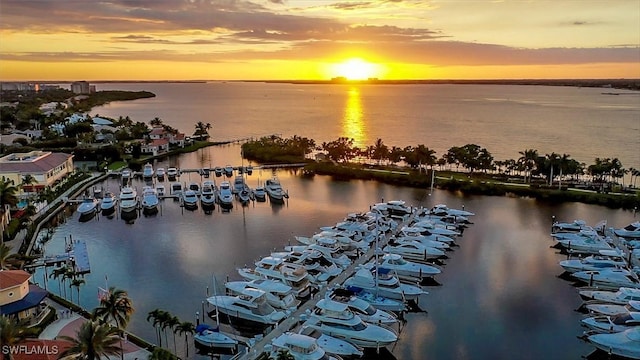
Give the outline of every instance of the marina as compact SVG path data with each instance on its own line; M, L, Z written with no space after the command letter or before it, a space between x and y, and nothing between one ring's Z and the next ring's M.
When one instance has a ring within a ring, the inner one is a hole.
M295 243L294 234L308 236L356 211L367 211L375 199L405 198L417 206L445 203L452 208L473 209L477 214L475 224L465 231L460 246L449 252L442 272L435 277L443 286L427 287L428 295L421 295L417 302L427 313L407 313L399 341L388 350L398 358L410 358L407 341L420 333L429 345L420 351L443 352L441 334L446 334L447 314L451 313L449 297L453 296L459 299L456 309L466 303L469 309L476 307L487 283L482 280L487 270L514 256L527 259L522 264L537 262L539 270L547 268L541 281L553 283L559 269L558 261L566 255L554 255L546 239L553 215L559 218L583 218L590 223L595 223L605 217L612 223L626 223L632 215L598 208L590 212L593 207L577 204L568 204L539 212L540 207L522 199L492 198L487 202L481 197L459 199L436 190L430 198L426 190L397 188L390 186L374 187L366 182L331 183L326 177L302 178L292 170L278 169L277 176L292 195L285 203L257 202L247 207L237 206L223 213L217 205L213 218L202 211L183 211L180 203L165 199L162 204L162 212L152 216L139 216L134 223L99 216L89 222L80 222L74 217L60 226L47 246L47 253L58 253L59 236L71 231L75 238L92 239L88 246L93 271L85 277L87 283L80 292L82 304L95 302L91 289L102 285L107 274L110 282L128 290L133 299L148 299L138 302L138 313L142 319L133 319L129 330L153 341L152 328L144 319L145 314L155 308L169 309L184 319L192 319L211 324L202 314L207 311L204 288L211 288L211 276L238 278L235 269ZM528 293L553 309L575 317L575 321L554 325L563 329L554 332L553 343L563 342L566 354L588 354L590 347L575 337L581 333L578 313L574 316L570 311L578 306L576 292L560 279L558 284L550 287L555 296ZM525 254L510 245L509 234L521 234L521 225L507 214L522 212L524 208L536 220L526 226L534 237L517 241L529 248L536 243L538 250ZM256 170L246 179L250 185L272 176L272 171ZM521 284L531 283L530 273L517 266L511 270ZM514 223L500 222L501 231L497 232L484 225L486 218L496 219L496 215ZM439 324L441 330L431 335L420 332L425 322ZM115 177L96 185L108 189L117 189L121 180ZM283 332L300 322L300 318L289 317L281 323ZM167 298L162 294L165 284L183 295L177 298ZM468 270L484 263L489 267L475 269L476 276L468 278ZM163 286L145 279L158 276L164 279ZM141 189L146 182L134 179L132 185ZM459 292L463 289L477 295L461 297ZM169 266L159 267L154 259L160 259ZM314 302L309 301L302 305L305 310L311 308ZM254 349L259 344L270 345L266 341L252 343ZM187 267L175 267L186 261L191 265ZM470 341L467 346L479 346L478 342ZM330 204L320 199L326 197L333 200ZM193 247L198 252L184 252ZM238 338L249 343L249 338ZM221 151L213 147L210 151ZM196 273L188 269L199 269Z
M417 301L424 312L404 314L406 323L388 352L397 359L432 358L488 359L517 357L527 359L551 358L578 359L593 351L594 347L576 337L584 333L580 323L583 315L573 311L581 304L576 289L557 276L562 269L558 263L568 257L550 248L549 231L553 219L582 219L589 225L605 219L611 227L620 228L634 222L634 213L578 203L551 204L524 198L469 196L436 190L403 188L369 181L335 181L325 176L306 177L297 169L276 169L275 173L290 197L282 203L271 202L265 192L265 202L255 201L244 207L232 197L233 208L223 211L217 203L214 211L188 210L169 198L159 201L159 213L126 220L117 212L113 218L99 214L87 222L79 222L76 204L69 204L64 214L56 217L53 238L47 243L45 256L64 253L64 238L85 239L92 269L79 289L80 304L89 309L96 305L96 289L106 281L128 292L137 308L127 329L152 343L158 343L153 325L144 318L155 309L166 309L184 321L213 323L205 316L212 276L229 277L230 281L242 280L236 271L288 246L297 245L296 236L312 238L314 233L354 212L367 211L372 203L401 198L410 206L430 208L438 204L475 211L474 225L465 231L460 246L448 251L434 279L443 286L429 286ZM377 136L393 146L425 142L441 154L449 147L469 141L455 128L461 124L450 116L473 119L468 130L498 158L516 157L524 142L545 152L566 150L558 144L573 144L566 151L585 163L611 151L611 143L600 145L596 139L619 138L615 151L625 163L633 164L638 155L628 145L635 137L624 124L598 131L599 136L588 135L594 128L589 115L620 117L596 107L600 98L585 89L570 116L562 111L562 121L572 121L563 132L552 131L557 108L546 103L547 98L574 104L566 89L518 87L468 87L454 94L466 101L465 106L447 98L430 101L419 122L410 114L401 114L407 123L391 134L388 130L398 108L428 87L412 88L412 93L384 87L359 88L358 98L369 126L355 138L357 143L370 144ZM202 149L151 163L154 169L167 168L164 183L156 180L171 196L173 183L179 183L181 192L192 180L202 184L207 178L196 169L210 169L209 180L230 164L242 164L238 145ZM325 102L294 104L292 112L274 120L274 132L290 128L293 114L324 109L328 118L348 118L343 95L327 106L335 88L270 85L264 88L278 89L269 100L301 90L310 92ZM102 114L132 114L133 118L147 119L157 115L178 127L192 127L184 116L172 116L171 110L144 101L139 104L112 104L95 109ZM246 120L257 125L260 119L233 106L233 113L222 109L220 114L234 121L216 127L216 137L230 138L240 133L264 133L264 129L247 126ZM325 142L339 135L355 136L338 120L319 132L317 126L301 123L296 132ZM274 171L255 167L245 182L255 189L272 177ZM181 85L151 85L160 98L189 102L180 92L165 92ZM223 89L263 97L262 85L230 84ZM507 92L510 99L527 99L527 108L541 109L529 119L517 101L487 103L483 98L504 98ZM94 185L118 195L122 182L115 175ZM394 104L392 113L378 107L377 95L388 97ZM128 172L133 186L140 195L146 183L138 175ZM193 103L193 119L198 117L204 107ZM174 181L167 179L172 173L176 178L178 169L190 169ZM33 279L42 283L44 269L38 268ZM190 353L189 358L206 359L207 352ZM518 110L517 121L500 117ZM508 136L515 128L528 139ZM139 84L115 84L115 88L136 88ZM217 85L196 86L202 91L215 90ZM477 124L488 130L490 137L473 127ZM177 353L185 354L184 345L177 341ZM580 139L589 139L589 146L580 146ZM451 114L451 109L475 114ZM437 95L449 94L447 85ZM581 134L565 140L563 134ZM283 99L274 102L288 108ZM622 129L620 136L607 134ZM633 118L634 110L623 113ZM173 124L174 118L186 123ZM536 127L520 124L522 120Z

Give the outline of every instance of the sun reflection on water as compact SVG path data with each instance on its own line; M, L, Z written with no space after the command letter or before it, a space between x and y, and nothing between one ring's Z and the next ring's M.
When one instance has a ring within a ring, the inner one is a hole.
M363 112L361 100L360 91L357 87L351 87L348 91L348 95L344 113L342 128L342 137L352 138L354 141L354 146L362 148L366 147L367 138L365 125L363 119Z

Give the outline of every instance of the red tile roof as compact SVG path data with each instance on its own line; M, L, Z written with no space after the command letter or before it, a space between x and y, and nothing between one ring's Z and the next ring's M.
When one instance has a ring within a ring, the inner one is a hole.
M163 128L159 127L155 127L151 130L150 135L163 135L165 131Z
M31 276L32 275L22 270L2 270L0 273L0 289L5 289L23 284L24 282L28 281Z
M152 141L150 145L153 146L163 146L169 144L169 143L168 139L164 139L165 138L161 139L156 139Z

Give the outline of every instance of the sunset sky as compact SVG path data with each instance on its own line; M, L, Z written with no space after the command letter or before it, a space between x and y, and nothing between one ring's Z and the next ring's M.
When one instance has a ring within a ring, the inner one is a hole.
M396 79L501 79L524 78L640 78L640 0L513 0L494 1L476 0L333 0L183 0L110 0L100 1L68 0L0 0L0 81L39 80L138 80L329 79L333 77Z

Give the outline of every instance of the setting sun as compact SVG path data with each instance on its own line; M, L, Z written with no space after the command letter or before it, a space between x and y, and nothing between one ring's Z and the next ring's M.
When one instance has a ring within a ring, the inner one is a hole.
M349 80L365 80L371 78L379 78L381 73L381 66L379 65L368 62L359 58L352 58L338 64L333 67L333 72L336 76L343 77Z

